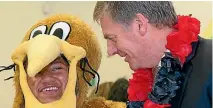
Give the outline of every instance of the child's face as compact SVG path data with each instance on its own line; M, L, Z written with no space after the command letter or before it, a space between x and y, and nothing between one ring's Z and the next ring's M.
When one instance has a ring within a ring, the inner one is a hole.
M27 77L28 84L32 92L37 99L39 101L42 103L47 103L55 101L60 99L62 96L64 92L68 81L69 67L68 63L60 56L44 68L34 77ZM25 67L27 68L28 63L24 63L26 64Z

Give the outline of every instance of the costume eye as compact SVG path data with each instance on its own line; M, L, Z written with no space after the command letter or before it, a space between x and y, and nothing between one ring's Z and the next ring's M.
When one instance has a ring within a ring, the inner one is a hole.
M42 25L37 27L33 30L32 31L30 35L30 38L28 39L31 39L40 34L45 34L47 30L47 26L46 25Z
M71 27L68 23L64 22L58 22L54 24L53 24L52 28L51 26L50 35L58 36L57 37L63 40L66 40L68 38L69 34L71 31Z

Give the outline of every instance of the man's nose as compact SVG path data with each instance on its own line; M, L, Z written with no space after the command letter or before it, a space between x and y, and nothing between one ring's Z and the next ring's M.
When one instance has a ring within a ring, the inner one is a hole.
M116 54L117 53L117 49L115 45L111 40L107 40L107 50L108 56L111 56Z

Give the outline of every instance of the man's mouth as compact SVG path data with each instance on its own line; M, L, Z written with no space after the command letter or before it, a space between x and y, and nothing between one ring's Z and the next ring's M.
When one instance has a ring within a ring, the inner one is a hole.
M121 55L120 53L119 56L123 59L125 59L123 60L127 62L127 54L124 55L124 54Z
M127 56L128 55L124 56L124 61L127 62L128 62L128 60Z
M126 61L124 62L128 62L128 61L126 56L124 60Z
M126 62L127 62L127 56L121 56L122 59Z

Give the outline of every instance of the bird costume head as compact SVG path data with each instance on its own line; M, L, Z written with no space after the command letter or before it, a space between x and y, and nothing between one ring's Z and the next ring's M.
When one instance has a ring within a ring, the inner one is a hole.
M59 15L54 15L47 18L38 22L31 27L27 32L23 40L20 45L16 48L12 54L12 59L14 63L15 69L14 81L16 90L13 108L62 108L82 108L83 103L86 98L89 81L94 78L97 73L102 57L100 47L95 35L93 31L82 21L80 19L70 15L64 14L57 14ZM31 91L27 82L27 76L33 77L37 74L46 66L56 59L62 53L69 63L69 71L68 80L65 91L60 99L49 103L43 104L37 100ZM28 65L26 70L24 67L23 63L27 56Z

